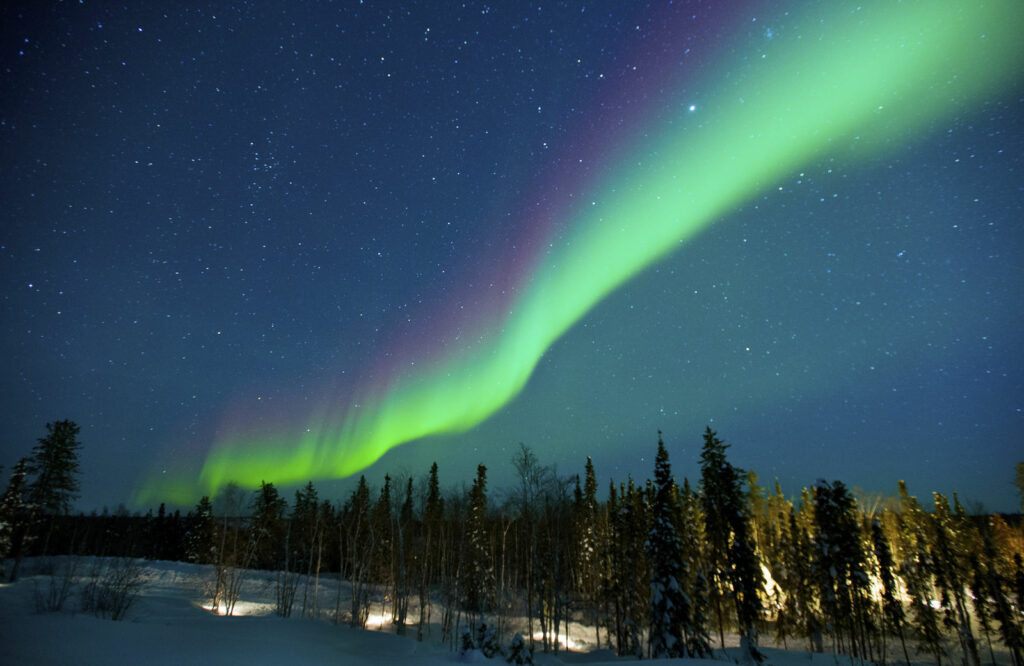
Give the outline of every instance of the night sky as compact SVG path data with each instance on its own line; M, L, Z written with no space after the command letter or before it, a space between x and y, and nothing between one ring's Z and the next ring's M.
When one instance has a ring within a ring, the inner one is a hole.
M1024 458L1024 227L1024 102L1019 2L988 2L991 13L976 19L957 2L406 3L5 3L2 13L0 331L5 352L0 394L3 477L56 419L81 424L82 509L170 500L189 505L231 478L244 484L317 482L322 494L340 497L357 471L379 485L385 473L421 475L437 460L444 485L469 481L478 463L488 464L492 488L509 484L520 441L565 473L578 473L591 455L600 480L650 477L660 428L678 477L697 478L701 433L709 423L731 447L730 460L794 494L820 476L891 495L902 478L918 496L957 490L970 508L1014 509L1013 463Z

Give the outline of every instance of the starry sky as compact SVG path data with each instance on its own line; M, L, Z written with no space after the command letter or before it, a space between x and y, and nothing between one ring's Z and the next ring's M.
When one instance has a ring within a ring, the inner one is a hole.
M994 1L976 18L959 3L805 2L384 3L355 1L314 3L5 3L2 13L0 328L3 346L1 462L8 471L54 420L69 418L81 424L82 509L169 500L187 506L226 482L316 483L339 498L354 475L421 474L436 460L446 485L469 480L479 462L489 465L492 488L508 484L520 441L563 473L578 473L591 455L600 480L649 477L660 428L678 476L697 477L702 428L709 423L728 444L732 461L793 494L820 476L891 495L902 478L916 495L957 490L969 506L1013 510L1013 463L1024 458L1023 253L1024 50L1011 38L1024 24L1020 3Z

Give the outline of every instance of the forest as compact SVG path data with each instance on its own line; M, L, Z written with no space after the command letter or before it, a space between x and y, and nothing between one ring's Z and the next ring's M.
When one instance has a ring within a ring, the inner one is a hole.
M421 478L390 478L373 488L364 476L344 502L321 500L312 481L288 498L268 480L253 492L231 484L215 498L202 497L187 511L75 513L71 508L78 492L78 425L58 420L13 469L0 506L0 564L7 579L14 580L25 556L71 555L180 561L209 565L209 607L231 616L247 571L275 571L275 612L281 616L321 617L365 629L372 614L393 625L395 633L444 641L454 649L475 649L526 664L535 650L556 653L570 646L569 623L587 626L594 646L637 658L720 657L728 636L736 636L748 660L762 661L759 645L766 638L787 649L837 653L877 663L908 663L917 659L974 666L997 662L996 650L1006 651L1015 666L1024 666L1024 530L1020 515L979 515L939 492L920 502L901 481L894 497L863 495L836 481L819 480L789 498L777 484L764 488L755 472L741 469L727 459L728 446L709 428L704 431L699 480L676 482L660 431L652 479L611 481L602 489L589 457L581 474L561 475L522 444L512 460L518 483L499 491L490 490L482 463L470 486L443 490L436 462ZM326 601L318 588L326 578L344 581L349 594ZM1024 505L1024 463L1017 463L1015 480Z

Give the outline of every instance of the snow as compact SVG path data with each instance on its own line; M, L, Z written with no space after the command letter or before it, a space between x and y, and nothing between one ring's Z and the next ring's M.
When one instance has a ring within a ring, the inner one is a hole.
M332 623L325 611L319 619L301 617L301 598L297 599L293 617L285 619L274 616L275 573L247 571L235 617L223 617L203 607L209 602L203 592L213 573L212 567L173 562L139 562L144 583L124 622L101 619L79 611L78 584L60 612L37 612L36 596L47 592L51 577L42 573L45 566L61 572L62 568L35 558L22 563L22 578L15 584L0 584L0 663L26 666L60 664L106 665L142 664L157 666L202 663L248 666L263 664L335 664L358 665L490 663L496 666L506 663L500 658L489 660L477 651L462 656L440 643L438 626L424 642L415 641L415 627L410 627L408 636L393 635L390 623L380 623L376 629L362 630ZM537 665L632 663L636 658L618 658L609 650L563 652L556 656L538 651L533 656ZM847 664L848 660L830 655L762 648L768 663L780 666L815 664ZM333 610L338 590L337 580L321 578L320 608ZM586 647L594 629L572 623L572 644ZM660 665L724 664L722 650L715 650L719 661L688 659L659 660ZM342 609L347 609L347 584L342 583ZM90 568L91 560L77 566L79 577ZM730 660L740 657L738 648L727 649ZM373 605L373 613L382 610L378 598Z

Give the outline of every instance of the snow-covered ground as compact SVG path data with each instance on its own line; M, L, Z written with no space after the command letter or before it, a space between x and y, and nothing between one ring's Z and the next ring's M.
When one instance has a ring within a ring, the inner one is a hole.
M415 641L415 627L409 627L409 636L394 636L391 622L381 622L378 605L372 608L368 631L335 624L331 618L339 589L337 580L321 578L319 607L327 609L319 619L302 618L302 587L298 591L293 617L285 619L274 615L275 575L268 572L247 572L234 617L223 617L203 607L209 602L206 591L213 576L213 567L174 562L138 562L142 586L124 621L101 619L81 611L81 597L94 559L77 560L75 572L77 581L60 612L39 611L40 599L49 595L52 570L58 583L67 561L54 557L54 561L28 560L22 564L22 576L16 584L0 584L0 664L22 665L49 664L119 664L174 665L207 663L251 666L257 664L398 664L505 663L500 657L488 661L479 652L463 656L440 643L440 630L435 626L426 641ZM570 631L570 641L577 649L557 655L535 654L535 664L614 663L622 661L606 650L586 652L593 629L574 625ZM779 666L850 663L833 655L766 649L768 663ZM673 664L720 663L724 661L671 660L658 663ZM342 608L347 609L347 584L341 582Z

